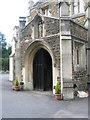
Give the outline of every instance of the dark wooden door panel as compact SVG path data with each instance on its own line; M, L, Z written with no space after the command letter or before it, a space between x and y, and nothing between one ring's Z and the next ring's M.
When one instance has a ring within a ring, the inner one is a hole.
M49 54L46 50L42 49L40 49L36 54L34 58L33 65L33 75L34 89L37 90L43 90L47 91L48 90L52 90L52 60Z
M46 51L44 51L44 57L45 55L44 64L44 87L45 91L52 90L52 60L48 52Z

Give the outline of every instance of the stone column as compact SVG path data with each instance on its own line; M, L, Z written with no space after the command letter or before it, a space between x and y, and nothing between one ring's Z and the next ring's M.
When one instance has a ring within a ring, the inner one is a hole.
M61 74L60 78L61 76L61 90L63 97L64 100L71 99L73 99L73 89L72 74L72 45L70 31L70 25L69 10L69 6L65 1L61 3L60 12L60 34L61 32L60 37L60 42L61 40L60 45L60 73L61 71L60 76Z
M14 80L14 65L13 60L14 62L14 57L12 56L10 56L9 61L10 59L9 70L9 80L12 81Z
M19 77L18 78L19 83L21 80L21 50L20 37L20 30L17 32L19 32L19 36L18 36L16 45L15 56L15 76Z
M62 19L62 71L63 85L63 99L65 100L69 100L74 98L73 89L72 73L72 41L70 33L70 22L69 18L66 18L66 17Z
M62 42L63 50L62 56L63 62L62 60L63 66L63 71L62 69L63 73L63 98L66 99L73 99L73 88L72 73L72 44L71 40L64 40L63 38Z

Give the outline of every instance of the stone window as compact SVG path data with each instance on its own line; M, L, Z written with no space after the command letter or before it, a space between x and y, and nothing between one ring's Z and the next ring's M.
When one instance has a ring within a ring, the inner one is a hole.
M42 14L45 15L45 9L42 9Z
M75 69L73 70L79 70L87 68L86 67L86 48L85 44L76 42L74 44L74 60L73 58L74 62L74 67Z
M83 13L84 13L84 0L74 0L73 3L74 14Z
M79 46L76 46L75 49L75 64L78 65L80 64L80 55L81 57L80 53L81 55L81 50Z
M74 0L73 6L74 12L74 14L77 14L78 12L78 0Z
M79 49L77 49L77 64L79 64L79 59L80 61L79 57L80 59L79 53Z
M34 26L33 23L31 29L32 27L32 34L31 35L33 40L34 38Z
M43 24L41 20L38 24L38 38L44 37L43 36Z
M42 14L47 16L51 16L49 6L47 7L42 9Z

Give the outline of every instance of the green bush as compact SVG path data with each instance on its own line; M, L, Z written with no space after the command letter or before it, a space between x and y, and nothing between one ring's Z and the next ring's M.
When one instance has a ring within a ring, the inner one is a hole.
M18 77L16 76L15 82L15 86L19 86Z
M60 88L59 81L57 81L55 88L55 93L58 94L60 93Z
M0 58L0 70L2 70L2 58Z
M0 58L0 70L6 71L9 70L9 58Z

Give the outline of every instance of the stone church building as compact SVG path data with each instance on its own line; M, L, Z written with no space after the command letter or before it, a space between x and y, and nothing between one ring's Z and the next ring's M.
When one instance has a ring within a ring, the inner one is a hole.
M59 81L61 85L61 90L63 97L63 99L73 99L74 95L74 89L83 90L87 89L87 57L87 53L86 49L88 45L88 25L90 21L89 10L90 12L90 2L85 2L85 0L74 0L68 1L70 2L64 0L60 3L59 0L39 0L34 4L33 0L28 1L29 8L28 9L29 12L27 17L20 17L19 19L19 26L15 26L14 28L14 32L12 42L12 52L10 56L10 78L9 76L10 81L14 81L15 80L15 76L17 76L19 81L24 81L25 88L23 89L34 90L47 91L51 91L55 94L55 86L57 81Z

